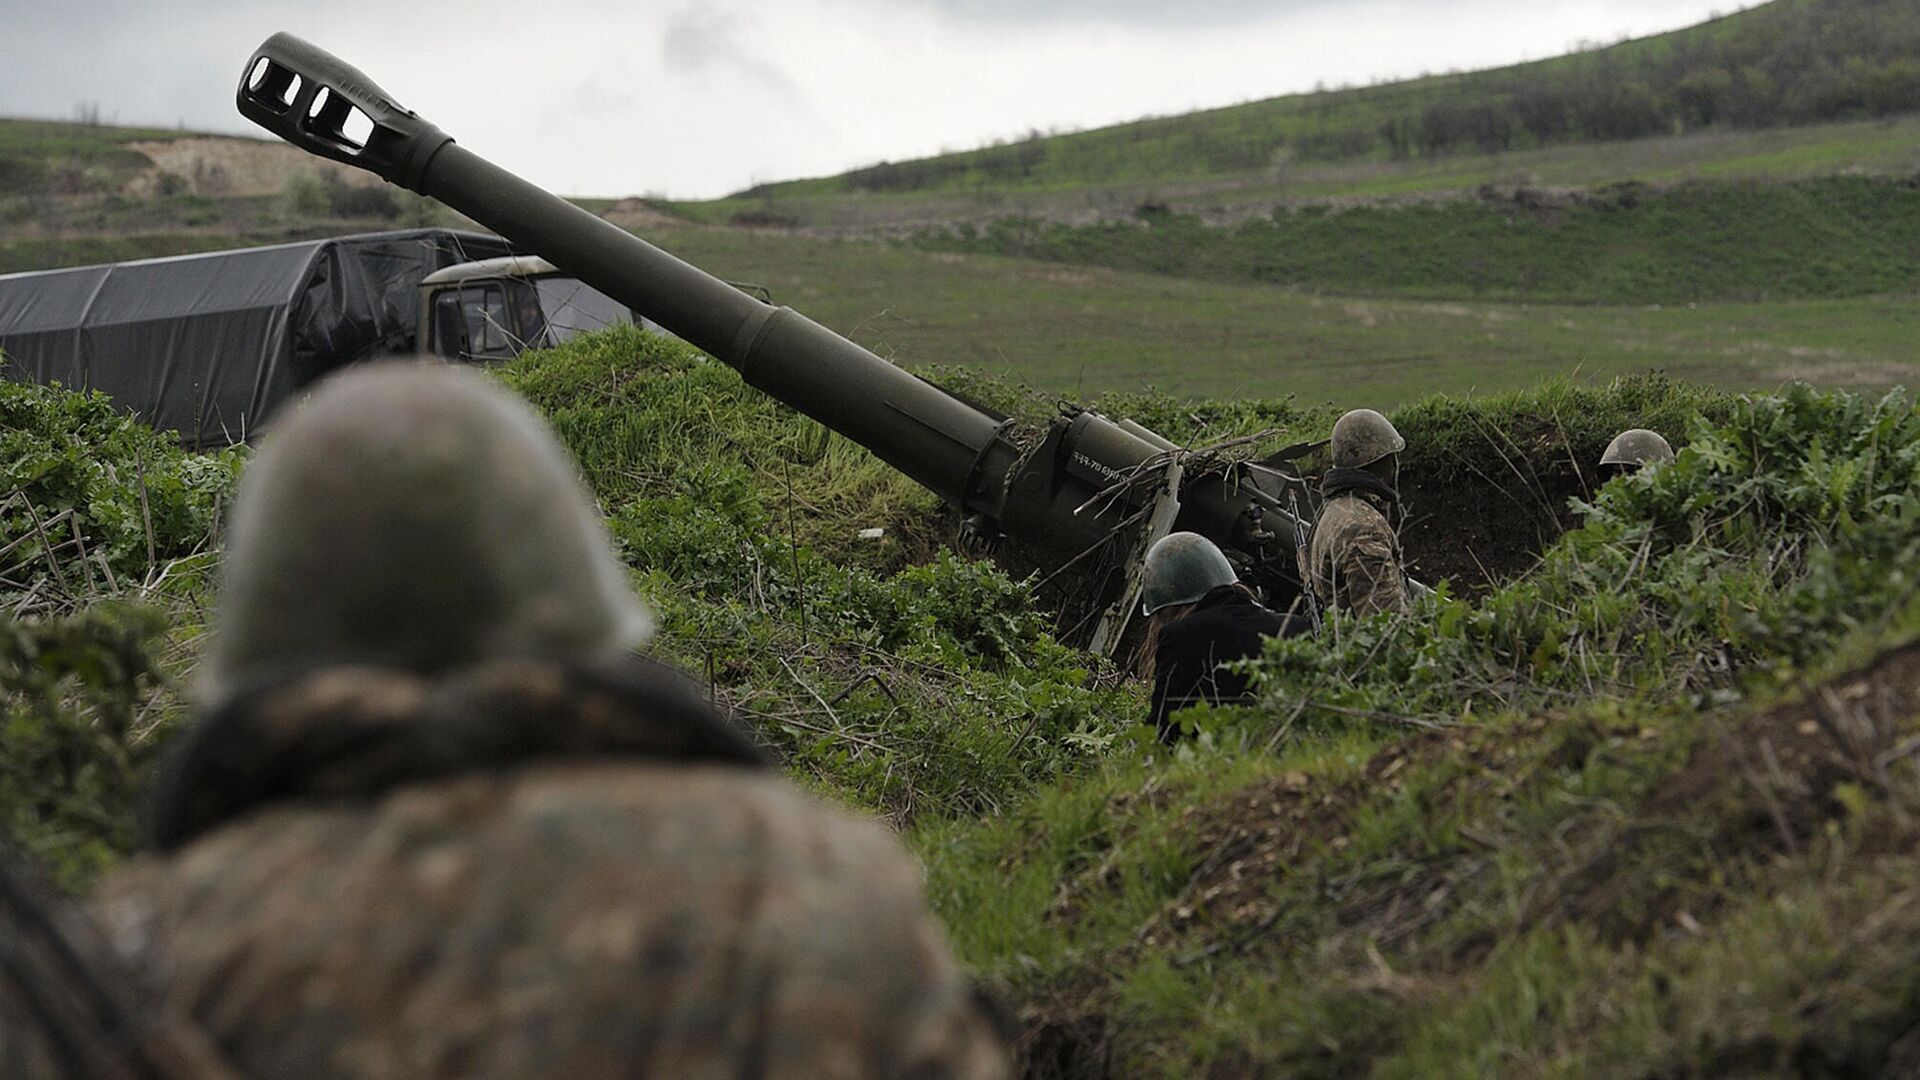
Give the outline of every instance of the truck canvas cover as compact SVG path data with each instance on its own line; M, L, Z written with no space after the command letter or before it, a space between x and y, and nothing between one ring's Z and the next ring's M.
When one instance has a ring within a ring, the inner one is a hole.
M327 371L371 356L415 350L418 284L426 275L445 266L512 253L507 242L491 235L443 229L418 229L70 269L0 275L0 376L101 391L157 429L175 430L190 447L238 442L254 433L277 406Z

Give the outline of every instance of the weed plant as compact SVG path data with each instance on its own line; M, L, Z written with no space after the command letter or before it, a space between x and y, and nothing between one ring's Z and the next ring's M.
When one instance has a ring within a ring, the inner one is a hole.
M70 887L80 887L132 846L135 806L163 733L182 711L176 687L196 655L224 505L237 479L241 453L186 454L168 433L158 433L118 412L102 395L0 381L0 829Z

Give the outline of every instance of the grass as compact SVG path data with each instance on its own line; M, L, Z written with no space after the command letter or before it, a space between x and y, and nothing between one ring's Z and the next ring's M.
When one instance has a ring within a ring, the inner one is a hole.
M1142 693L1053 640L1031 593L994 567L941 552L942 519L928 498L865 454L747 388L731 370L672 342L626 329L520 359L500 376L535 402L581 459L640 589L662 615L661 653L711 682L805 785L893 820L928 867L928 895L967 962L1018 1007L1028 1076L1647 1076L1820 1067L1851 1075L1899 1072L1909 1056L1919 904L1913 843L1920 775L1900 753L1920 721L1915 475L1920 415L1903 397L1872 403L1806 392L1742 403L1662 380L1630 380L1600 391L1557 385L1485 400L1424 399L1394 413L1411 440L1407 472L1512 498L1631 419L1688 434L1680 461L1592 497L1588 520L1528 575L1473 602L1446 597L1417 620L1335 621L1326 639L1279 643L1260 664L1261 703L1192 714L1197 738L1173 753L1136 741ZM22 763L0 824L81 887L125 849L132 792L165 731L135 721L178 711L172 688L199 650L206 559L155 614L79 602L0 624L0 761ZM204 544L239 461L171 455L95 399L18 388L3 485L73 516L101 567L133 579ZM1177 402L1136 392L1097 403L1182 437L1266 426L1323 426L1327 414L1277 401ZM45 557L60 546L19 551L3 570L9 611L63 571ZM975 394L1034 416L1044 397L974 372L944 372ZM152 507L123 481L129 454L144 461ZM891 535L877 547L854 531L877 522Z
M801 227L847 231L908 229L967 222L982 224L1012 216L1083 224L1090 218L1131 218L1141 205L1155 203L1216 220L1266 216L1274 206L1362 200L1424 201L1468 194L1485 185L1586 188L1633 182L1664 186L1702 180L1745 181L1794 181L1834 175L1911 176L1920 172L1920 117L1903 117L1756 130L1709 130L1608 143L1578 143L1495 153L1466 152L1436 159L1300 162L1233 176L1090 183L1060 190L980 190L967 192L839 193L779 188L758 194L662 205L703 224L725 224L742 214Z
M1152 212L1130 220L1077 226L1014 220L922 232L917 243L934 250L981 252L1225 281L1255 281L1355 295L1621 304L1812 299L1910 292L1920 287L1920 189L1906 179L1830 177L1789 183L1700 183L1653 191L1631 186L1570 195L1526 188L1471 199L1420 204L1286 209L1230 227L1210 226L1199 216Z
M267 234L242 234L179 231L123 234L48 236L0 240L0 274L119 262L278 243L303 238L278 231Z
M718 275L769 286L776 301L795 307L885 356L910 364L952 364L1016 376L1052 393L1081 397L1153 386L1185 398L1294 396L1344 406L1398 404L1432 393L1488 392L1526 387L1555 375L1593 381L1651 368L1737 390L1765 387L1795 378L1835 385L1882 387L1910 380L1920 336L1920 314L1903 298L1874 298L1757 304L1589 306L1344 298L1249 284L1218 283L981 255L942 253L757 232L689 229L648 238Z

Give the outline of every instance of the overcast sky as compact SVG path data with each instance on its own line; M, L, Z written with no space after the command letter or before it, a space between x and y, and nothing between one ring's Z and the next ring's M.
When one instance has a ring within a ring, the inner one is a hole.
M326 0L295 5L257 0L0 0L0 115L71 117L79 103L96 102L104 119L227 132L248 130L233 109L233 89L250 50L274 30L291 30L351 62L468 147L545 186L570 194L717 196L760 181L836 173L855 166L965 148L1028 131L1081 128L1351 82L1495 65L1560 54L1579 42L1674 29L1734 8L1733 0L898 0Z

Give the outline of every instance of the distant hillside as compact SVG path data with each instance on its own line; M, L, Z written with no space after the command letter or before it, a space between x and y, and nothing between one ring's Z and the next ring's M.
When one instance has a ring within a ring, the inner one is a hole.
M1920 6L1908 0L1778 0L1753 9L1682 30L1545 61L1473 73L1431 77L1373 87L1292 96L1054 137L1036 137L974 151L871 166L839 176L756 187L747 196L1048 189L1148 182L1169 183L1259 173L1304 163L1440 160L1460 153L1493 153L1717 129L1759 129L1888 116L1920 110Z
M379 187L383 182L368 173L327 162L275 140L167 129L129 128L92 123L0 118L0 193L11 197L110 195L150 196L187 194L214 197L243 197L281 194L294 175L321 176L342 187Z

